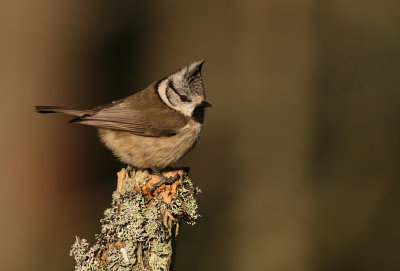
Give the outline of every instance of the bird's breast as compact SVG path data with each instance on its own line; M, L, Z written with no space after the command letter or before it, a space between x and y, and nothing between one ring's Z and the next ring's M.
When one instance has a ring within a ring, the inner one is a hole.
M136 167L145 168L154 167L160 169L164 168L174 163L192 149L196 143L200 134L202 125L194 120L190 120L187 124L178 131L176 135L168 137L145 137L132 134L132 133L101 128L99 130L99 136L104 144L123 162Z

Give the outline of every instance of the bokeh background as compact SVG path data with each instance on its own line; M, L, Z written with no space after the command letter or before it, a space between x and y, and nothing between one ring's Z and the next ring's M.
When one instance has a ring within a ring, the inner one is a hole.
M67 123L69 117L34 114L33 105L63 105L90 108L130 94L145 87L150 83L195 60L206 58L203 74L208 100L214 105L207 114L199 145L177 165L190 166L192 179L204 192L198 199L202 216L196 226L184 226L180 235L175 270L308 270L400 270L400 105L400 7L398 1L297 0L173 1L105 1L3 0L0 4L0 64L1 117L0 261L2 270L73 270L74 262L68 251L76 235L93 241L100 228L99 220L110 202L116 183L116 173L123 166L97 141L95 129Z

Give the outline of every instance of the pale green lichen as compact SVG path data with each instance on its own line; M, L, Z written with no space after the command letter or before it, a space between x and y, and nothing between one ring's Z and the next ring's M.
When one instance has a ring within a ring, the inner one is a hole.
M194 225L196 220L200 217L198 210L198 206L195 197L201 192L200 188L194 186L190 179L186 178L182 181L182 185L171 203L169 207L171 210L172 215L176 216L180 216L182 220L186 221L189 224Z
M102 225L101 233L96 236L97 243L91 247L86 240L77 238L71 249L71 255L75 258L76 264L75 271L110 270L169 270L172 255L174 251L174 245L180 221L184 221L193 225L199 216L195 197L201 189L195 188L187 176L187 170L184 171L181 184L177 185L177 190L169 204L164 201L161 196L150 198L143 194L141 190L134 189L138 186L143 187L149 179L149 173L145 170L134 169L124 177L120 190L114 192L111 207L104 212L104 217L101 221Z

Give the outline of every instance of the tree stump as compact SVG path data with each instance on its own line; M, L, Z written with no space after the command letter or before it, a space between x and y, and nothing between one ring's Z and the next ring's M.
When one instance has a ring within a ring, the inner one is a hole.
M169 169L163 172L166 177L173 176L178 173L181 177L171 184L163 184L152 192L152 185L160 181L160 178L147 170L135 169L122 169L118 174L118 185L112 196L111 207L105 210L104 217L101 221L101 233L96 235L96 243L90 247L88 241L77 236L70 253L75 259L76 263L75 270L79 271L100 270L116 270L120 271L137 270L172 270L175 253L175 244L181 222L185 222L193 225L199 216L197 203L195 197L201 190L194 186L188 176L188 168Z

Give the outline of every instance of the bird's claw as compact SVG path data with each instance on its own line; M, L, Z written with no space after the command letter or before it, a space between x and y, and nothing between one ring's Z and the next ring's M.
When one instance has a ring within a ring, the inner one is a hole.
M177 173L173 176L169 177L168 178L163 175L160 177L160 181L152 185L152 191L153 191L159 187L163 184L171 184L177 180L180 179L181 176Z
M127 165L127 168L125 170L125 178L128 177L129 179L130 175L131 170L132 172L133 167L129 165Z

